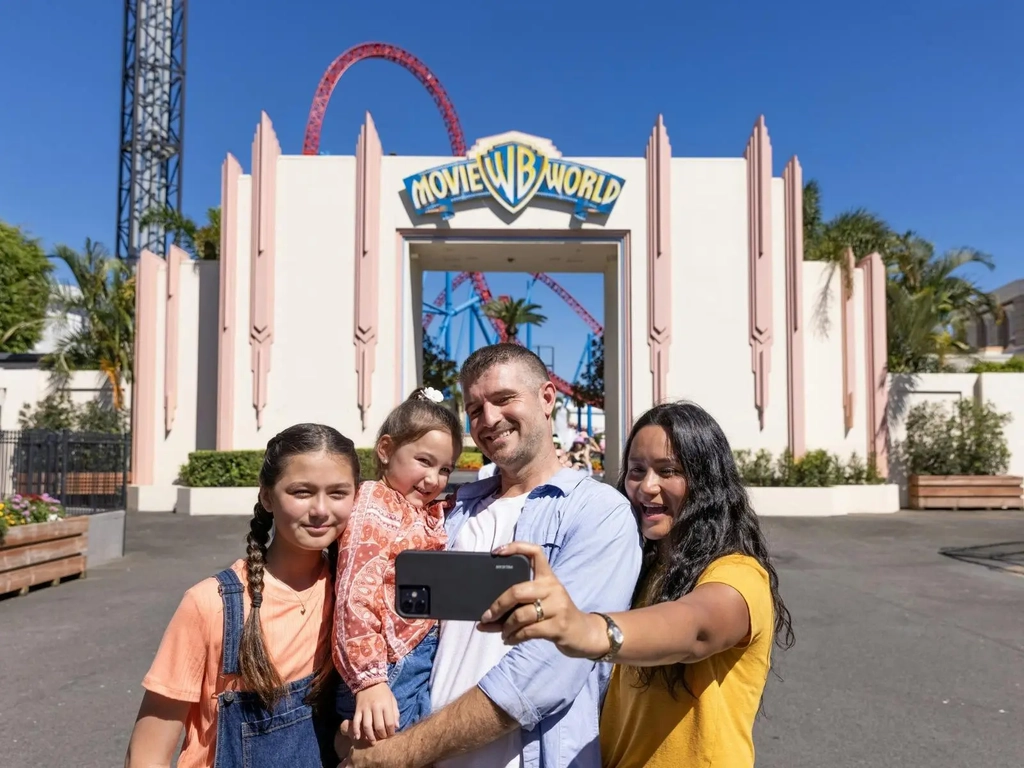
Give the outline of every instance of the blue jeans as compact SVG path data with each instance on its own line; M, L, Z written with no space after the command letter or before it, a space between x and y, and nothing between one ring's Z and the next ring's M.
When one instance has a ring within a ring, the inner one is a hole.
M333 748L334 731L319 721L307 700L316 674L288 684L272 710L267 711L254 693L227 691L219 695L216 745L214 768L275 768L286 765L290 768L319 768L336 765ZM239 674L238 650L243 624L243 586L233 570L227 569L217 574L224 610L224 636L221 671L226 675Z
M438 626L436 623L426 637L408 654L392 664L388 664L388 684L397 702L399 710L399 730L404 730L425 717L431 712L430 679L434 659L436 654L439 634ZM355 696L343 681L338 686L336 702L336 711L342 720L350 720L355 714Z

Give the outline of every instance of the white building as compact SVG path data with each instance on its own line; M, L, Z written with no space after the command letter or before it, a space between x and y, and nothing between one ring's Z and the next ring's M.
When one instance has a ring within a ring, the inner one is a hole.
M133 429L134 497L142 508L171 509L177 470L195 448L261 448L274 433L300 420L331 423L361 446L369 446L384 415L416 386L420 375L422 276L424 271L598 272L604 275L605 421L609 475L616 475L623 438L635 416L659 401L685 397L701 404L719 420L735 448L782 450L828 449L843 456L875 454L886 471L885 274L878 255L860 261L848 289L821 264L802 260L802 170L796 158L775 160L763 118L730 158L673 157L667 128L660 119L635 157L565 158L552 140L512 132L478 141L466 158L388 156L368 114L353 156L284 155L266 114L256 131L249 174L230 154L223 164L221 261L194 261L175 248L165 260L146 252L139 262ZM815 314L823 290L829 291L824 314Z

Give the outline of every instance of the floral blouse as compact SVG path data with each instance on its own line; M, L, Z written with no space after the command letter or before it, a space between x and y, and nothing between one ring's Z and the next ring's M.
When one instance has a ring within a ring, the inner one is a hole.
M421 509L412 506L398 493L379 480L362 483L349 521L341 539L337 571L333 651L335 664L345 682L353 693L388 680L388 664L396 662L414 649L430 631L434 622L430 620L402 618L395 610L395 558L405 549L444 550L447 540L444 528L444 502L436 502Z

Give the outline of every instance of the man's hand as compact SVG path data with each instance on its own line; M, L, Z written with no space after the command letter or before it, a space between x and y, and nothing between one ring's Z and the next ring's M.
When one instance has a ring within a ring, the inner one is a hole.
M399 756L392 755L390 759L385 748L386 740L375 746L368 741L354 738L352 721L345 720L341 725L335 741L335 746L341 760L337 768L403 768L408 763ZM344 750L347 755L341 755Z
M374 745L353 740L352 722L342 722L336 744L341 761L338 768L426 768L441 760L478 749L507 734L519 727L519 723L494 704L478 687L474 687L454 701L410 728ZM351 748L341 746L343 741L351 744Z

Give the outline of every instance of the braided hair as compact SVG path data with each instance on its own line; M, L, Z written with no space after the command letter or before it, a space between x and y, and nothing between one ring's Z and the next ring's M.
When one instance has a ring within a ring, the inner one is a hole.
M248 592L251 600L251 610L243 626L239 650L239 664L242 683L245 689L256 693L265 707L271 709L280 695L284 683L267 653L260 615L260 607L262 603L267 550L273 525L273 516L257 498L247 537L246 575ZM332 428L324 425L304 423L292 426L272 438L268 443L259 475L260 491L272 489L283 472L289 459L297 455L322 452L345 458L350 463L355 483L358 487L360 466L353 441ZM329 650L320 666L311 697L318 699L334 671ZM336 540L328 550L327 555L333 580L337 549Z

